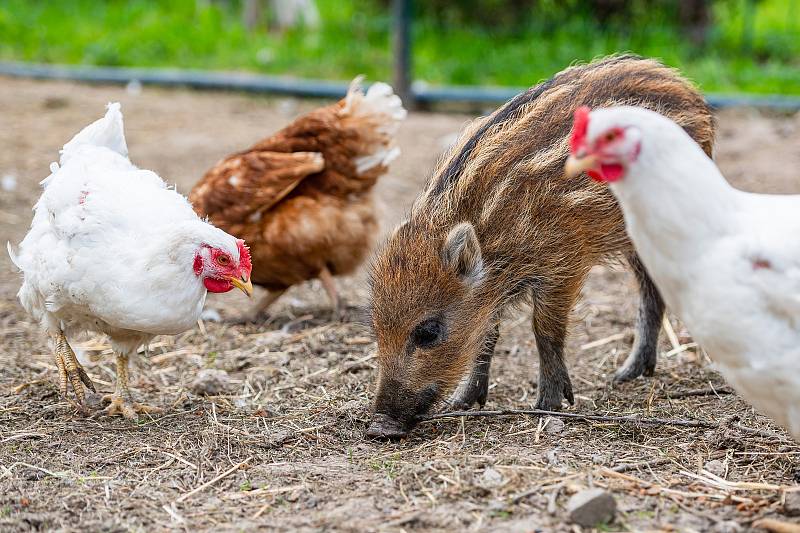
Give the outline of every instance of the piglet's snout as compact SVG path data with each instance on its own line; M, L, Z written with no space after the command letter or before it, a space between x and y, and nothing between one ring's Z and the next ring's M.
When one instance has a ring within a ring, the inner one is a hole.
M408 431L405 424L398 420L388 415L381 413L377 413L373 415L371 423L366 432L366 437L381 439L398 439L407 435Z

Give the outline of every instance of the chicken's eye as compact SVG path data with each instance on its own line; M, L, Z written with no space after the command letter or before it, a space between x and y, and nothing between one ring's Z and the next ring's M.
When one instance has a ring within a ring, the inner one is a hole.
M610 142L616 139L617 137L617 132L612 130L605 134L605 141Z
M229 256L225 255L219 255L216 260L219 265L223 266L227 266L229 265L231 261Z

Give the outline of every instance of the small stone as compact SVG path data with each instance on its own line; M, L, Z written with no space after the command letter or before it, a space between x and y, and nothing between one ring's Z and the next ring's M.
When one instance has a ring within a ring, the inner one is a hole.
M482 487L487 489L500 487L504 484L505 480L501 473L492 467L486 468L481 476L479 484Z
M739 533L743 531L742 526L734 521L731 520L727 521L722 521L718 522L712 527L711 532L714 533Z
M196 395L206 395L211 396L220 394L226 391L230 386L230 379L224 370L214 369L203 369L198 374L194 381L190 384L190 388Z
M800 492L787 492L785 495L785 501L783 511L785 515L792 517L796 516L800 516Z
M553 435L557 435L563 432L565 428L565 424L564 421L558 418L550 418L547 423L544 429L547 434Z
M604 454L594 454L591 458L593 464L600 465L606 464L610 461L609 460L608 456Z
M722 461L718 460L713 460L706 462L703 468L707 471L719 477L724 477L726 473L726 466Z
M570 520L579 525L586 527L591 527L601 523L605 523L609 522L614 518L616 511L616 502L613 496L604 490L599 488L595 488L582 491L572 496L568 501L566 507Z
M557 456L556 449L552 449L547 451L544 455L546 460L549 465L553 466L558 464L558 460Z

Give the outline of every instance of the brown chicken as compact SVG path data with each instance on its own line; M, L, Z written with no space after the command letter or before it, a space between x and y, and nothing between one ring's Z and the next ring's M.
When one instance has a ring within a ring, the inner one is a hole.
M304 115L280 131L248 149L225 158L208 171L192 191L189 198L196 212L218 227L244 240L249 245L252 258L252 281L269 292L256 306L249 318L254 318L266 309L291 286L318 277L331 299L335 314L341 313L341 304L333 277L353 272L364 260L372 248L378 227L371 191L378 178L386 172L388 164L400 153L393 140L406 112L390 85L374 83L365 94L356 78L343 100Z

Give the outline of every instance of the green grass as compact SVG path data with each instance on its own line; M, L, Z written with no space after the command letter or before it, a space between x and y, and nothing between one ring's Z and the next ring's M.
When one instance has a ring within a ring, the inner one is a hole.
M199 7L196 0L149 1L141 0L0 0L0 60L121 66L163 66L220 70L243 70L318 78L345 80L363 72L371 79L390 78L389 13L375 0L317 0L323 23L317 31L297 29L281 33L261 29L248 33L240 23L237 2L206 2L209 7ZM610 53L628 51L659 58L681 69L707 92L800 93L800 0L762 0L754 4L753 17L743 17L745 0L719 0L714 3L715 22L707 45L697 49L673 25L664 23L663 12L639 8L627 21L617 21L603 27L571 3L572 16L554 2L540 0L541 10L514 28L490 29L438 23L431 17L416 16L414 30L414 78L434 84L478 84L528 86L577 61L585 61Z

